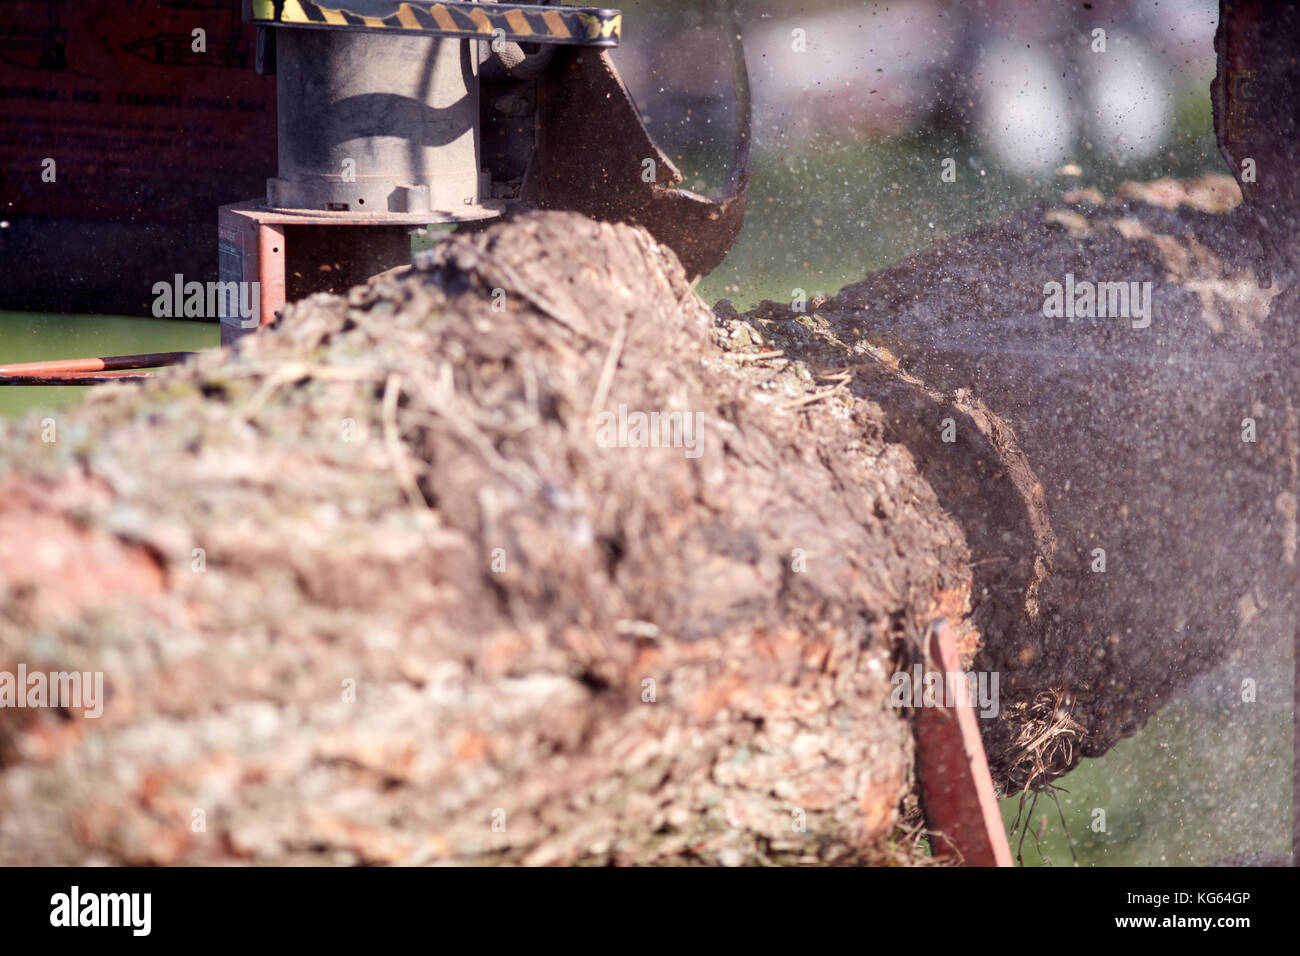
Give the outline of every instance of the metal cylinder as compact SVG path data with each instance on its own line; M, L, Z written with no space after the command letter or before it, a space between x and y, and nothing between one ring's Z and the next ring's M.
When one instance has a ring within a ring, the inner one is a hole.
M476 52L468 41L418 36L395 36L346 31L287 28L277 32L279 139L279 177L268 180L267 201L272 208L348 212L365 215L430 213L434 222L439 211L454 215L479 201L479 112Z

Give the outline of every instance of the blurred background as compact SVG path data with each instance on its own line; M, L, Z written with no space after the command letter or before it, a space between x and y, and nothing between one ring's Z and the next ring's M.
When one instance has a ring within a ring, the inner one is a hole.
M765 298L788 301L795 288L824 295L942 239L1072 189L1094 187L1109 195L1121 181L1226 171L1215 147L1209 96L1218 5L1212 0L1097 0L1093 3L911 0L888 2L741 0L738 5L754 102L753 180L746 223L737 247L699 289L707 302L728 297L742 310ZM1204 864L1244 852L1289 853L1291 810L1291 661L1278 659L1253 711L1216 703L1230 698L1209 674L1161 712L1140 734L1062 779L1061 805L1082 864ZM613 55L656 137L682 169L688 189L712 193L726 180L737 125L729 46L714 0L610 0L624 11L624 43ZM215 323L0 312L0 361L216 347ZM1025 844L1026 865L1070 864L1057 807L1040 799ZM86 388L0 388L0 416L78 401ZM944 159L954 160L955 183L940 183ZM1279 733L1259 735L1260 709ZM1106 831L1092 830L1098 807L1106 812ZM1018 808L1014 799L1003 802L1008 824ZM1103 30L1107 56L1092 52Z
M935 241L1082 184L1108 193L1122 181L1224 170L1213 139L1209 86L1215 71L1213 44L1218 5L1212 0L1103 0L1093 3L1007 0L874 2L742 0L739 5L754 102L754 184L742 240L723 267L703 282L706 298L728 296L741 308L764 298L788 299L793 287L828 294ZM687 187L709 191L725 179L735 121L727 50L713 3L696 0L631 0L625 4L625 43L614 55L656 136L684 170ZM944 158L956 161L956 188L937 188ZM1093 54L1094 30L1105 30L1106 56Z

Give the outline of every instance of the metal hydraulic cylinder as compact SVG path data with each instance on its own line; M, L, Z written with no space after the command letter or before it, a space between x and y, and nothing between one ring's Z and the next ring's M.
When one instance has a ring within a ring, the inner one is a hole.
M276 31L279 123L278 177L268 180L267 204L274 209L312 210L376 216L428 214L427 222L459 217L479 203L481 192L477 45L468 41L417 35L398 35L333 30L283 29Z

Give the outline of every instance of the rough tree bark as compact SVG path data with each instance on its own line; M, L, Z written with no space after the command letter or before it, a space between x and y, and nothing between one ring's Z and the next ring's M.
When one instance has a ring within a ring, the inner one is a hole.
M41 417L5 425L0 523L0 669L103 671L109 690L103 717L0 710L0 859L4 862L427 862L889 862L912 854L891 842L912 782L909 722L886 703L896 659L933 617L962 613L970 582L962 536L872 403L842 400L831 414L805 414L824 389L796 367L779 376L719 351L710 340L712 316L691 292L679 263L638 228L597 224L572 214L538 214L451 242L418 275L305 301L235 354L205 357L140 389L116 389L57 419L57 442L40 441ZM699 411L699 449L603 447L593 411Z

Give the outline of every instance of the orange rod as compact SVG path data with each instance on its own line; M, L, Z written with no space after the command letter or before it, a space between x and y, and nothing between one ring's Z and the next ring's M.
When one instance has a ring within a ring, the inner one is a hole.
M130 355L51 360L0 365L0 376L63 376L74 373L97 372L157 367L178 364L196 353L185 351L181 352L150 353Z

